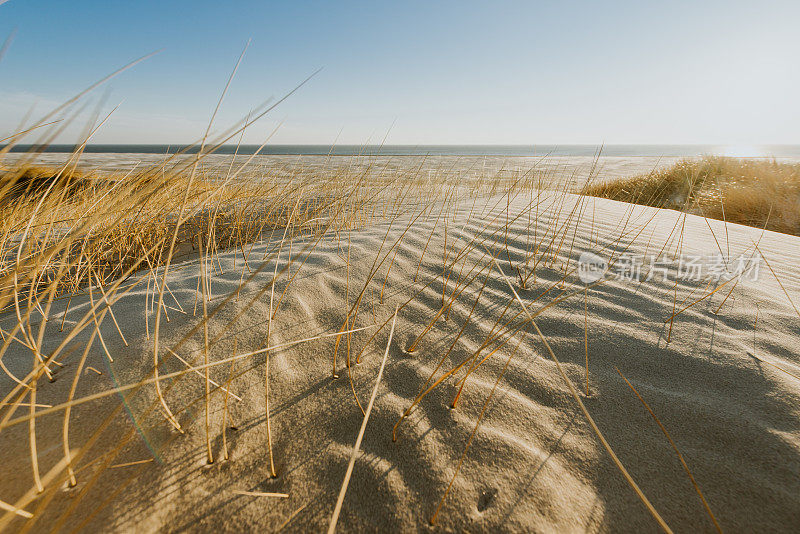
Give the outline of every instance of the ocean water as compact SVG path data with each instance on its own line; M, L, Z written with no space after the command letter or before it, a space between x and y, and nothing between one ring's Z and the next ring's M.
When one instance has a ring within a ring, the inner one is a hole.
M800 158L800 145L761 145L745 146L723 145L510 145L312 145L267 145L259 153L265 155L273 155L398 156L483 156L538 157L550 156L563 157L591 157L600 155L606 157L688 157L708 155L722 155L738 157L757 157ZM86 146L85 153L149 154L196 153L198 146L138 144L95 144ZM49 153L68 153L73 151L74 145L51 145L39 150ZM258 151L258 145L243 145L238 148L239 155L250 155ZM232 154L238 150L235 145L225 145L214 151L218 154ZM30 145L15 145L11 152L27 152L34 148Z

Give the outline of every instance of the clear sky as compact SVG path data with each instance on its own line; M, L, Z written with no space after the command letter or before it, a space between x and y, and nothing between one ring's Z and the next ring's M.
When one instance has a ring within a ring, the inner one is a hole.
M0 0L0 43L16 29L15 37L0 64L0 138L13 132L34 104L34 118L133 59L158 49L162 52L124 73L93 94L85 116L107 95L103 110L123 104L93 140L105 143L184 143L201 136L221 90L247 39L253 39L216 124L223 130L271 96L279 97L321 66L320 73L248 133L244 142L258 143L281 122L273 143L342 144L380 143L388 130L387 144L680 143L739 144L800 143L800 1L680 1L416 2L328 2L82 1ZM78 128L71 128L60 141L75 142Z

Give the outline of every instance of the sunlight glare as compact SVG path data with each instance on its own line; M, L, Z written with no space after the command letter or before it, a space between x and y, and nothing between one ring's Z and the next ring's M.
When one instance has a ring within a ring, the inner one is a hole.
M744 145L729 145L722 148L722 155L727 157L748 158L766 157L767 155L761 147Z

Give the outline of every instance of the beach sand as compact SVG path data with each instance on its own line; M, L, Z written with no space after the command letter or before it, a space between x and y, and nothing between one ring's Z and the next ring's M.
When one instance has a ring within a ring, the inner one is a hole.
M655 169L666 167L683 158L675 157L641 156L621 157L550 156L542 157L476 156L354 156L264 155L255 157L251 165L251 174L255 176L260 172L289 177L319 173L333 174L346 172L353 174L389 175L399 173L415 174L419 176L455 177L465 175L520 176L535 170L538 174L549 177L554 184L582 185L591 174L602 180L648 173ZM83 169L107 173L125 173L137 168L147 168L158 165L165 160L165 156L156 154L87 153L80 156L79 166ZM44 153L35 155L11 153L4 157L3 164L10 166L24 160L37 165L53 166L62 165L71 155L60 153ZM208 170L227 170L233 161L236 167L250 158L242 154L238 156L210 154L205 156L200 168ZM179 156L177 160L192 161L193 156Z
M321 531L327 529L363 417L353 393L366 407L387 342L392 314L400 306L384 373L337 524L340 532L660 531L658 524L620 473L587 421L534 328L529 323L473 355L504 322L520 323L522 308L486 252L492 253L532 312L543 311L535 319L604 437L665 522L676 532L715 531L713 524L670 442L616 369L626 376L672 436L723 531L791 531L800 516L800 321L800 239L676 212L551 192L525 193L509 201L504 196L460 204L437 221L435 209L415 221L411 217L325 237L308 253L310 241L299 236L292 243L293 264L277 278L275 299L300 268L271 324L270 346L341 330L347 313L366 285L353 327L370 327L340 341L333 380L334 336L271 351L269 362L269 414L276 478L271 478L265 415L265 354L211 367L210 378L231 392L212 387L210 418L214 464L207 465L203 406L204 378L194 372L161 383L166 399L186 433L176 433L161 413L153 384L95 400L72 408L68 442L80 455L76 465L77 487L49 490L23 506L37 517L32 530L138 531ZM212 362L265 348L274 256L256 271L281 238L277 235L253 246L246 267L240 250L221 251L211 270L209 310L218 310L209 327ZM574 271L581 252L592 252L607 260L627 253L636 256L723 253L733 258L753 252L756 241L783 286L762 261L757 279L732 282L698 302L720 284L701 280L631 280L613 277L587 288ZM109 319L99 329L113 364L95 339L75 394L77 399L152 376L152 320L144 281L114 303L113 310L127 344ZM168 276L168 322L162 323L161 347L174 347L198 324L198 259L176 265ZM0 499L15 504L32 485L27 421L1 431ZM63 410L37 417L36 434L42 475L62 460ZM61 320L67 332L89 309L89 297L74 298L64 319L65 300L56 302L43 344L49 352L62 342ZM467 367L426 395L392 435L394 426L430 378L485 357L503 343L466 381L455 410L450 407ZM66 356L52 383L40 380L36 402L55 405L67 398L79 353ZM31 367L31 352L15 343L2 359L12 373L23 377ZM174 350L188 362L203 362L202 328ZM524 290L515 271L538 246L540 262ZM411 353L407 351L455 288L460 287L450 311L436 320ZM184 371L186 366L164 351L162 374ZM588 340L589 396L585 392L585 336ZM244 495L235 491L283 493L288 498ZM429 523L453 478L434 527ZM16 323L7 313L0 322L5 332ZM89 340L90 328L74 340L81 348ZM9 391L15 384L3 374L0 391ZM459 469L459 460L491 396ZM27 522L15 517L9 526L21 530ZM618 172L631 173L630 163L618 162ZM284 246L278 263L286 266L289 249ZM225 299L252 275L236 297ZM673 311L692 305L669 322Z

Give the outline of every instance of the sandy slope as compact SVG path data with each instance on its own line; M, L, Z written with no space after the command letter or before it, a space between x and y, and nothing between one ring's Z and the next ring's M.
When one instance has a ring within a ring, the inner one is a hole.
M437 321L412 355L404 351L441 306L444 233L441 221L426 247L435 219L421 218L403 235L408 218L351 233L349 285L346 234L324 238L308 257L277 312L271 342L289 341L339 329L375 262L399 239L382 305L379 296L391 255L365 292L356 326L380 325L402 304L388 362L339 521L339 531L426 531L490 390L517 341L522 340L495 392L434 528L445 531L655 531L659 528L600 445L533 330L527 327L468 378L456 410L448 409L459 385L451 379L433 391L398 429L398 442L392 442L392 427L428 379L466 321L464 331L437 375L472 355L503 315L503 323L521 310L497 270L479 270L488 260L480 247L458 260L445 293L449 296L458 275L477 275L456 300L448 318ZM725 531L792 531L800 514L800 381L752 357L752 353L800 376L800 319L763 262L758 282L740 281L718 314L714 313L728 292L725 288L679 315L666 343L673 301L690 303L714 288L705 282L678 283L676 298L673 282L612 280L588 289L588 329L591 395L584 402L616 453L664 519L676 531L710 531L714 528L669 442L614 368L626 375L670 432ZM278 479L270 479L266 439L263 354L235 363L229 405L227 443L231 459L206 466L202 377L193 374L165 384L168 402L187 431L184 436L172 431L154 404L154 387L148 385L128 398L123 411L117 395L73 408L70 427L70 446L80 448L110 413L110 424L78 464L78 487L45 494L25 508L36 513L38 504L52 497L33 530L62 527L115 531L231 531L254 530L320 531L326 529L362 418L347 377L345 342L338 352L338 380L331 379L333 337L274 352L270 360L270 420ZM448 219L449 260L475 235L496 252L501 266L509 273L537 243L557 254L557 261L541 260L527 290L516 289L535 311L562 294L560 286L541 296L586 249L608 258L613 251L640 254L677 250L681 226L679 213L598 200L585 204L578 227L570 224L553 237L577 200L570 196L562 203L551 197L540 199L536 225L528 227L529 198L517 198L506 213L505 199L463 206ZM145 337L146 284L142 283L112 307L129 345L125 346L111 321L104 320L101 333L115 363L110 364L96 340L87 364L103 373L83 372L77 397L135 381L150 372L152 339ZM264 347L270 293L258 294L270 281L274 264L270 262L212 321L209 336L221 335L209 358L216 360ZM582 291L542 313L537 322L576 385L582 388L584 357L584 300ZM728 225L704 220L688 215L683 230L682 253L745 252L761 234L757 229ZM0 498L13 503L32 485L26 422L1 433ZM169 275L169 287L186 315L169 308L161 346L174 346L194 325L198 262L186 262ZM800 239L766 232L759 245L796 304L800 302ZM63 411L37 420L37 438L43 474L62 458ZM352 370L354 389L363 404L369 397L389 332L384 327ZM222 254L211 284L213 310L239 285L243 263L237 251ZM79 353L72 353L52 384L41 381L38 402L54 405L67 397ZM221 457L224 391L212 395L213 451ZM3 360L14 373L25 374L32 355L16 345ZM177 351L184 359L202 361L202 329ZM236 495L233 489L289 493L288 499ZM86 301L73 303L65 322L70 326L88 309ZM45 339L49 351L61 342L56 316ZM258 266L272 243L253 247L249 267ZM305 256L303 240L293 243L294 273ZM374 330L352 335L353 358ZM224 383L231 367L213 367L210 378ZM572 273L564 286L567 293L584 288ZM255 303L223 333L224 326L255 297ZM174 358L167 358L165 373L185 368ZM157 461L107 469L101 467L150 458ZM4 393L14 384L3 375L0 388ZM425 254L417 283L413 279L424 248ZM99 456L119 446L118 456Z

